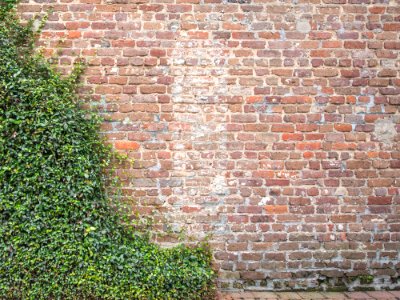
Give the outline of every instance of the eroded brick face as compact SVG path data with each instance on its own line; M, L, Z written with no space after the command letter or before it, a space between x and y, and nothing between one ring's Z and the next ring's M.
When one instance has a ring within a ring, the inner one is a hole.
M96 0L32 1L18 5L24 18L54 6L40 41L48 57L53 56L60 69L67 71L78 56L85 58L88 63L81 90L107 119L102 130L114 147L136 159L135 164L117 170L124 183L123 194L143 214L155 214L157 229L178 231L183 228L200 238L210 235L221 288L249 288L282 289L353 285L384 287L398 287L400 236L400 201L399 96L400 2L396 0L162 0L133 0L111 1ZM159 237L159 242L176 242L171 236Z

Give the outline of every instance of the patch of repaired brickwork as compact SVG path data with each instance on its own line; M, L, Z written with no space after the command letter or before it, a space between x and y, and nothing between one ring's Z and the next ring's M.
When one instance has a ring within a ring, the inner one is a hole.
M43 52L66 73L79 56L88 63L81 91L106 119L102 129L109 142L136 160L133 166L127 164L116 170L123 182L123 198L132 204L132 209L155 219L155 229L166 233L157 237L160 244L178 243L181 231L200 239L208 237L214 253L215 266L219 271L219 286L224 289L263 289L270 290L319 288L399 288L400 190L399 108L400 98L399 60L400 4L398 0L127 0L110 1L94 0L29 1L19 4L21 15L27 18L53 7L40 41Z

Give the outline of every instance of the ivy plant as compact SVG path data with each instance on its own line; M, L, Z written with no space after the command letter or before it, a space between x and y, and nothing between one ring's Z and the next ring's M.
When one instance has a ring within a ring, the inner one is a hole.
M170 249L162 249L124 222L120 210L116 209L106 192L106 185L109 179L105 170L112 163L113 154L98 132L101 121L95 113L82 109L76 90L80 69L79 64L69 77L62 76L49 65L45 59L34 50L36 34L32 21L22 25L15 11L15 3L11 0L0 0L0 263L0 298L13 299L205 299L213 297L215 276L211 266L211 254L206 246L189 247L181 245Z

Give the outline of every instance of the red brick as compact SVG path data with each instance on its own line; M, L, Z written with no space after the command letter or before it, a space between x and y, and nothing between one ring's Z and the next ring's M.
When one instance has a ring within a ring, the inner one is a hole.
M368 181L368 186L373 187L389 187L393 183L393 179L391 178L381 178L379 179L372 179Z
M321 143L319 142L301 142L303 143L299 143L296 145L296 149L301 150L316 150L321 149Z
M382 7L378 6L374 6L369 8L369 12L373 14L381 14L385 12L386 8L387 7L381 6Z
M336 69L315 69L313 72L316 77L334 77L338 75L338 70Z
M270 214L281 214L288 213L288 206L286 205L268 205L264 207L267 213Z
M294 141L300 141L304 139L304 136L301 134L295 134L285 133L282 135L282 139L285 141L291 140Z
M329 50L322 50L318 49L320 50L313 50L310 52L310 56L313 57L321 57L323 58L332 56L331 55L331 51Z
M166 86L162 85L150 85L146 86L140 86L140 92L143 94L153 94L151 93L164 94L166 91Z
M116 141L115 144L115 148L119 150L138 150L140 146L137 142L131 141Z
M352 70L341 70L341 75L346 78L350 78L359 77L360 75L360 71L358 69L354 69Z
M153 4L141 4L140 6L139 4L139 9L145 11L153 12L157 12L162 11L164 7L163 5Z
M387 49L392 49L399 50L400 48L400 42L392 41L385 41L384 44L384 48Z
M254 39L255 37L253 32L232 32L232 38L235 39L244 39L248 40L250 39Z
M351 124L347 124L339 123L334 125L335 130L342 132L348 132L352 131L352 126Z
M400 23L385 23L383 27L384 30L387 31L399 31L400 29Z
M189 31L188 34L190 38L195 39L207 39L209 35L208 32L200 31Z
M276 40L280 38L280 33L278 32L259 32L258 34L259 38L267 39L271 39Z
M263 41L245 41L241 42L242 47L245 48L260 49L264 49L266 43Z
M260 170L258 171L254 171L253 173L253 177L269 178L273 178L275 174L275 172L273 171L264 170Z
M332 38L332 33L330 32L325 32L312 31L309 35L311 39L320 40L327 40Z
M340 41L323 41L322 46L324 48L341 48L343 45L344 44Z
M292 45L292 43L288 41L269 41L268 43L269 47L267 48L274 49L287 49L291 47Z
M368 204L371 205L390 205L392 202L392 197L379 197L369 196L368 199Z
M267 179L266 181L266 185L269 186L288 186L289 184L289 180L279 179Z
M390 167L394 169L400 169L400 160L394 160L390 161Z
M301 49L315 49L319 47L319 42L317 41L302 41L300 42L298 47Z
M81 32L77 31L69 31L68 34L68 38L71 39L76 39L81 37Z
M294 132L294 126L289 124L272 124L271 129L272 132Z
M356 222L356 216L354 215L333 215L331 218L332 222L335 223L352 223Z
M378 77L396 77L397 72L395 71L397 70L387 69L383 69L378 72Z
M365 49L366 47L366 42L356 41L345 41L344 44L344 48L353 49Z
M240 277L244 279L251 280L260 280L265 278L267 276L262 272L251 271L248 271L244 272L240 272Z
M186 4L181 4L179 5L167 5L167 11L173 13L183 13L188 12L192 10L192 5Z
M160 49L151 49L150 51L150 55L153 56L158 57L162 57L166 56L166 50Z

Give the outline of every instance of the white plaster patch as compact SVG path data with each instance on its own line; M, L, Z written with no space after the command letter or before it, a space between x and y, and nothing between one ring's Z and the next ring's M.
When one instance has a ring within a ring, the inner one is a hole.
M35 19L33 23L33 29L35 32L39 31L40 28L42 24L42 21L39 19Z
M214 179L212 185L212 191L217 195L227 195L228 193L228 188L226 182L225 177L221 175L217 175Z
M394 138L397 134L396 128L394 122L390 119L378 119L375 123L375 136L377 140L386 144L390 144L392 143Z
M263 206L267 204L270 199L269 197L263 197L259 203L258 204L258 205Z
M296 21L296 30L302 33L309 33L311 30L311 26L308 20L304 19L303 19Z
M347 189L344 187L340 187L336 189L335 194L337 196L344 196L348 195Z
M122 124L127 125L132 124L132 122L127 116L122 122Z

